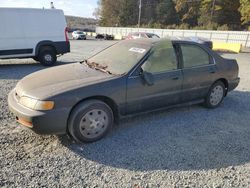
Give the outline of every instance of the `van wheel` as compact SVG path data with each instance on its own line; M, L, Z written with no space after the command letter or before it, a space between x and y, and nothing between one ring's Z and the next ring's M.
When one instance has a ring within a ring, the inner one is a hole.
M98 140L102 138L108 133L112 126L114 121L113 112L109 106L105 103L101 101L97 100L89 100L79 104L72 112L69 118L68 125L68 129L70 136L72 136L76 141L81 142L93 142Z
M45 66L52 66L50 65L56 64L54 63L58 60L57 59L56 53L54 49L50 47L45 47L47 48L43 48L40 52L38 56L38 59L41 64Z

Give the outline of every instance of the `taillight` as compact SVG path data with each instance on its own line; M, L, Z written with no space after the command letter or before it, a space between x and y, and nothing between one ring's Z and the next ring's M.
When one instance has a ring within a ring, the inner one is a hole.
M69 41L68 34L68 28L66 26L65 31L65 37L67 43Z

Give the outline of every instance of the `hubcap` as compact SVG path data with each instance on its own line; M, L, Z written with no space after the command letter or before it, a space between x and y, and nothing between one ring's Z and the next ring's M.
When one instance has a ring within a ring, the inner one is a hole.
M80 131L83 136L87 138L95 138L102 134L106 129L108 126L108 116L106 112L102 110L96 109L95 109L86 113L82 118L80 124Z
M223 98L224 93L223 88L223 87L219 85L215 87L214 87L211 93L210 98L210 103L214 106L218 105L221 101Z
M52 56L48 54L44 56L44 59L47 61L52 61Z

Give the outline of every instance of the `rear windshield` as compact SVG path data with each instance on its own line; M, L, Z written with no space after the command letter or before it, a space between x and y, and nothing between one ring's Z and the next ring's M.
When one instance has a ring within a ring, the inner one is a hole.
M113 74L121 75L126 73L130 71L145 55L150 49L151 45L143 43L137 42L133 42L126 40L125 41L119 42L112 46L104 50L92 57L88 59L89 63L94 63L99 65L100 66L105 67L105 69Z

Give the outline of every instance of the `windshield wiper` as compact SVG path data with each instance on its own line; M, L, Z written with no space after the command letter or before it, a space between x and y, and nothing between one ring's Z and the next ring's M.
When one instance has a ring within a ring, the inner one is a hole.
M94 62L90 62L86 59L81 62L79 63L83 64L83 63L88 66L88 67L93 69L98 70L105 73L112 74L111 72L107 70L107 67L109 66L103 66L99 64Z

